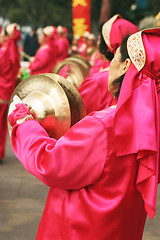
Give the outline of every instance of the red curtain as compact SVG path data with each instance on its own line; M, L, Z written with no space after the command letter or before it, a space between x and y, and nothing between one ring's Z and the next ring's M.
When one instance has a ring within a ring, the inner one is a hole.
M90 0L72 0L72 19L73 31L73 35L76 35L83 36L83 33L86 31L91 32L90 12Z

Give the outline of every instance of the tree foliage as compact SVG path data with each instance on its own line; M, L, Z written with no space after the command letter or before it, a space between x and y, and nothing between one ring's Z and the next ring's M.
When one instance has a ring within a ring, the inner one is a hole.
M66 26L71 33L72 29L72 0L13 0L0 0L0 16L6 19L9 19L10 22L16 22L22 25L28 25L32 26L35 25L39 27L43 27L47 25L51 25L51 24L56 26L60 24ZM125 18L134 22L138 17L142 17L146 14L156 14L160 11L159 0L148 0L148 9L137 11L131 11L130 7L136 0L119 0L117 1L111 0L111 16L114 14L119 13ZM100 0L91 0L91 19L92 25L98 25L99 20L100 16L101 2Z
M147 16L152 16L150 15L156 16L160 10L160 7L159 0L146 0L147 2L147 7L143 9L137 8L134 10L131 9L131 6L136 3L136 0L123 0L113 1L111 0L112 7L111 12L112 16L113 15L117 13L121 14L124 18L129 20L137 24L142 19Z
M72 0L17 0L0 0L0 16L1 16L6 19L9 19L10 22L17 22L21 25L31 25L29 26L35 25L41 27L52 24L56 26L60 24L65 26L71 30L72 26ZM101 1L97 0L91 0L91 9L92 15L91 13L92 22L98 22L99 18L100 9L100 5Z
M36 25L40 27L43 27L47 25L56 25L56 26L60 24L69 27L71 26L72 18L72 2L70 1L58 0L16 0L12 1L8 0L0 0L1 7L2 6L3 6L0 10L0 14L1 16L10 20L10 22L17 22L21 25Z

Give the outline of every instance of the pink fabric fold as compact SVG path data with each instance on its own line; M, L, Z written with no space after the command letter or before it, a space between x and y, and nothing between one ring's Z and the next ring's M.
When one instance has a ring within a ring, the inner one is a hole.
M147 58L146 64L143 69L139 72L132 63L131 67L130 67L123 80L114 121L116 151L118 156L121 156L133 153L137 153L137 160L139 163L139 167L136 182L136 186L144 199L146 211L151 219L155 214L157 191L159 172L159 139L160 135L159 130L159 112L160 96L157 92L155 77L160 71L158 62L160 61L160 55L156 47L159 43L160 35L160 31L157 33L154 29L152 33L143 32L143 42ZM152 48L147 48L149 44Z
M110 43L110 45L107 44L107 41L106 43L110 51L115 53L116 49L120 46L122 41L126 36L130 35L139 31L137 26L129 21L125 19L123 19L118 13L117 17L113 23L112 23L109 34L109 38L108 40Z

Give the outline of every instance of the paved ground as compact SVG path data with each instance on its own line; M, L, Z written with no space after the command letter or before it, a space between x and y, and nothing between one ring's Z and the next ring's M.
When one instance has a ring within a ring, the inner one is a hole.
M21 164L17 160L13 153L10 144L10 140L8 136L8 140L6 150L6 158L4 159L4 163L0 165L0 240L34 240L36 235L36 234L43 210L45 203L48 190L48 187L44 186L41 182L31 175L25 171ZM147 220L143 237L143 240L160 240L160 188L159 191L157 207L157 215L151 220L147 219Z

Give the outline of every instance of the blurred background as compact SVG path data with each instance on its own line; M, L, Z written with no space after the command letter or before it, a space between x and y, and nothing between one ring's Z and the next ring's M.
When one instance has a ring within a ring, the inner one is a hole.
M10 22L16 22L20 25L22 29L22 33L29 32L31 27L35 26L39 27L43 27L49 25L53 25L55 26L62 25L68 28L68 37L72 35L72 1L60 0L21 0L0 0L0 25L6 25ZM145 26L152 26L156 25L155 21L155 16L159 13L160 9L160 0L97 0L91 0L90 8L91 22L91 28L92 32L96 34L97 26L101 23L107 20L115 14L119 13L124 18L131 21L142 28ZM83 3L84 0L79 1Z
M27 240L35 239L36 234L47 196L48 188L41 183L35 178L25 171L21 164L17 160L11 148L9 135L8 137L5 161L1 166L0 171L0 240ZM59 25L65 26L68 30L68 38L71 42L73 37L72 14L72 0L0 0L0 26L5 26L9 23L17 22L21 27L22 39L21 45L27 34L33 27L42 28L48 25L58 26ZM90 8L91 26L91 30L96 36L99 24L106 21L115 14L119 14L124 18L136 24L140 29L151 27L160 26L160 0L91 0ZM153 220L147 219L144 233L143 240L160 240L160 190L159 188L157 206L157 213ZM79 0L82 5L86 0Z

